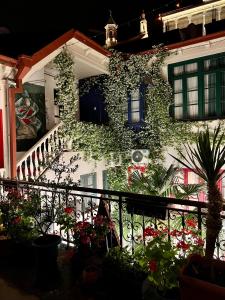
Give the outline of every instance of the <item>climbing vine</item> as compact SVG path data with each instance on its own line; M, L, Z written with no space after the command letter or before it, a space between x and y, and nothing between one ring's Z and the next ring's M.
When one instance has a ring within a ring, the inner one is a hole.
M64 105L64 112L62 117L65 125L63 134L72 141L73 149L77 151L83 151L86 157L91 157L97 160L104 158L107 159L112 159L112 152L116 158L121 155L124 169L130 160L130 155L131 149L144 148L150 150L150 158L161 158L166 146L180 145L178 143L183 143L188 131L190 132L190 124L173 120L169 115L169 108L173 101L172 90L167 80L162 77L161 70L166 58L171 53L162 47L155 47L153 54L137 55L129 55L113 51L109 61L108 74L101 75L87 79L82 84L78 85L78 81L74 75L75 66L72 58L67 50L62 51L56 58L55 62L58 72L57 78L58 96L60 103ZM99 125L88 122L82 122L78 121L79 94L83 95L92 88L101 85L104 96L107 111L109 119L108 123L104 125ZM128 98L131 92L139 88L141 84L145 86L142 95L145 100L145 116L143 121L137 129L127 122L127 104Z

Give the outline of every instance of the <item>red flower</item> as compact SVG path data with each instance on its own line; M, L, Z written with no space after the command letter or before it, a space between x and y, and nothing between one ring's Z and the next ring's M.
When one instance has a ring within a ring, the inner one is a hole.
M195 239L195 244L199 246L204 246L204 240L202 238L198 237Z
M189 249L190 247L191 246L183 241L179 241L177 244L177 248L179 248L185 251Z
M67 214L71 214L73 212L73 208L71 207L66 207L64 210L65 213Z
M154 229L151 227L147 227L144 231L144 237L149 236L156 237L160 235L160 232L158 230Z
M149 260L148 266L150 271L152 272L156 272L157 270L157 262L155 260L151 260L150 262Z
M189 220L185 220L187 221L185 222L188 227L196 228L197 224L197 222L193 219L187 219Z
M22 217L19 216L15 217L12 221L13 224L17 224L21 222L21 218Z
M89 236L85 235L83 236L81 236L80 239L81 244L90 244L91 240Z

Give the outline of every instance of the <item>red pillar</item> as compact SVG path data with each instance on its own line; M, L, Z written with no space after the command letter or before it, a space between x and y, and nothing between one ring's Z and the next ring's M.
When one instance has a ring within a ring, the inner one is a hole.
M4 168L4 155L3 140L3 131L2 116L2 111L0 108L0 168Z

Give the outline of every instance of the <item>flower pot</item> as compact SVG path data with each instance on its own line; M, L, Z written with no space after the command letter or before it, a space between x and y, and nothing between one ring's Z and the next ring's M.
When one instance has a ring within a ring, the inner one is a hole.
M61 241L61 237L57 235L52 235L46 234L48 235L41 236L34 240L33 245L35 249L35 277L34 284L36 287L46 289L46 290L54 288L58 286L60 276L57 263L58 251L58 246Z
M93 265L89 265L85 267L82 273L82 284L85 286L91 286L97 283L97 282L101 276L102 271L101 270L98 266Z
M165 291L166 292L159 291L156 287L151 284L147 278L143 281L142 288L142 299L145 300L179 300L180 298L179 288L175 288ZM192 299L191 297L189 300Z
M181 298L183 300L200 300L198 299L210 300L214 299L219 300L225 300L225 262L220 260L210 259L205 258L198 255L192 255L182 270L179 278L180 282Z

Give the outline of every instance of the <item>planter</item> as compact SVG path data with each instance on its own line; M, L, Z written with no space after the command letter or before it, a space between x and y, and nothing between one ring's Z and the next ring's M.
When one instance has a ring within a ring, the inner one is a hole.
M155 197L154 201L149 199L138 199L128 198L126 199L127 205L127 212L130 214L143 215L149 217L155 217L159 219L166 220L167 204L164 199L160 197Z
M198 299L210 300L214 299L219 300L225 300L225 261L216 260L214 259L210 260L204 257L197 255L192 255L187 264L181 271L180 277L180 281L181 299L184 300L200 300Z
M179 300L180 298L180 293L178 288L174 288L170 290L168 290L164 293L157 290L157 288L152 285L147 278L143 281L142 288L142 299L145 300ZM192 300L192 298L188 299L190 300L190 299Z
M58 246L61 241L61 237L57 235L50 235L46 234L48 235L41 236L34 240L33 245L35 252L35 276L34 285L39 288L46 289L46 290L56 288L59 283L60 276L58 268L57 260L58 254Z
M0 264L3 265L9 264L18 265L25 265L32 266L34 263L34 253L32 245L30 241L24 242L17 242L12 239L8 238L10 239L0 239Z

